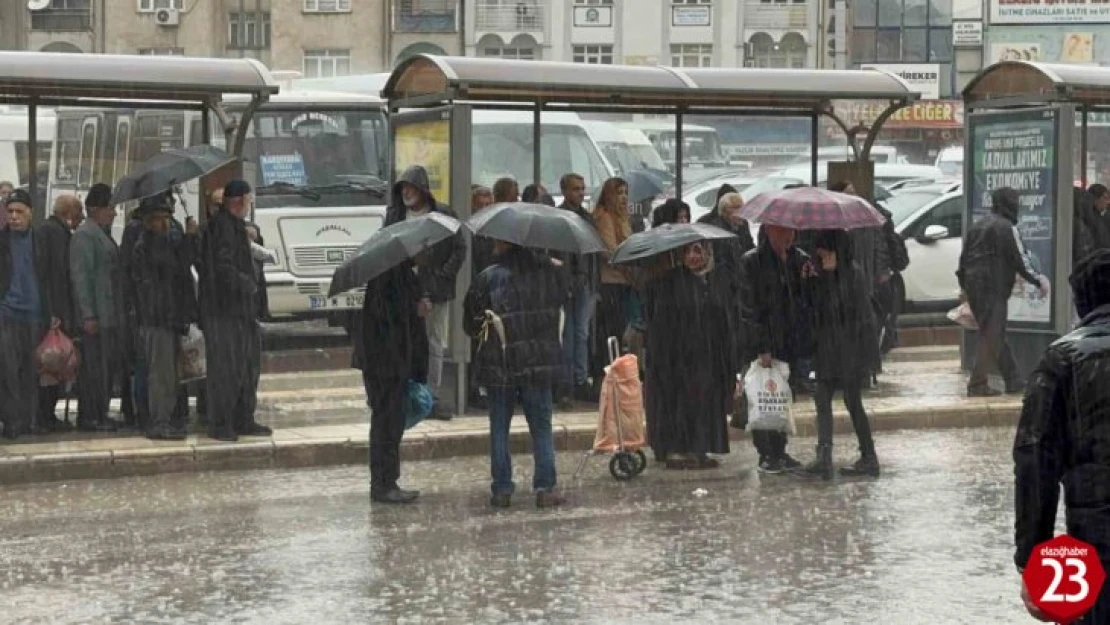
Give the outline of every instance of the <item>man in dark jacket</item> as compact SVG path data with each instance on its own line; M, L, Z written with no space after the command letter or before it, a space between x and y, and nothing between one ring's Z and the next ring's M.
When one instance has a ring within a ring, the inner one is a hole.
M729 301L738 304L741 289L739 268L742 256L755 247L748 223L739 216L744 203L743 197L735 191L721 194L718 199L717 210L709 213L698 220L699 223L711 225L733 233L736 237L713 242L713 256L716 270L730 277L729 292ZM735 337L737 345L735 357L739 357L739 337ZM738 317L739 309L729 311L734 317Z
M565 358L571 369L571 381L575 398L581 401L595 400L589 380L590 374L590 361L589 354L590 332L598 299L597 295L600 281L597 255L564 255L562 259L566 273L570 276L569 296L562 340ZM569 173L560 178L560 188L564 198L560 208L573 212L586 223L593 225L592 215L583 207L586 190L584 178L577 173Z
M816 273L807 255L794 245L795 230L765 224L761 229L759 246L745 254L740 261L741 284L740 301L742 323L745 340L745 361L759 360L760 366L771 367L774 360L791 363L810 356L812 330L808 304L802 280ZM774 431L753 431L753 441L760 456L759 467L763 472L776 473L799 468L802 464L786 453L787 433ZM793 387L798 380L790 380Z
M1106 384L1110 371L1110 250L1100 250L1084 259L1075 269L1070 280L1081 321L1077 328L1048 347L1030 378L1014 442L1015 482L1015 563L1019 572L1027 566L1042 566L1032 560L1034 546L1054 537L1061 488L1064 484L1067 534L1094 545L1105 569L1110 569L1110 493L1105 486L1110 482L1110 441L1106 427L1106 407L1110 398ZM1104 624L1110 622L1110 591L1104 586L1095 607L1076 623ZM1027 608L1036 617L1041 618L1023 585L1022 596Z
M48 323L54 321L47 293L51 287L52 277L48 270L45 245L32 227L32 197L25 189L17 189L10 194L6 207L9 222L0 233L0 381L0 419L3 437L12 439L33 432L45 432L33 423L36 412L38 377L34 354Z
M1007 303L1013 289L1015 277L1019 275L1030 283L1040 285L1042 296L1047 295L1048 280L1033 274L1027 269L1018 246L1016 226L1018 220L1019 194L1012 188L1003 188L993 191L991 213L974 223L968 231L960 257L957 275L960 287L966 293L971 310L979 328L977 341L975 362L968 384L968 396L992 396L1000 394L988 385L988 372L995 363L1004 377L1007 393L1021 392L1024 387L1006 339Z
M53 214L36 230L45 252L46 274L51 277L45 294L51 310L59 321L61 331L71 338L76 337L79 329L73 296L69 259L69 248L73 230L81 220L82 203L75 195L60 195L55 201ZM54 431L63 431L69 429L68 423L57 419L56 407L63 390L62 384L39 387L39 426Z
M250 211L251 187L243 180L233 180L225 186L222 207L208 223L203 237L202 274L200 285L201 318L205 338L207 369L208 435L219 440L234 441L241 435L270 436L271 429L255 421L261 352L261 332L259 321L258 283L245 220Z
M455 236L438 244L430 250L428 263L417 270L422 291L421 308L425 314L429 343L428 386L437 399L433 418L448 420L452 417L441 409L438 394L442 380L444 353L447 345L450 302L456 298L456 278L468 252L465 236L461 230ZM414 165L405 170L394 185L391 204L387 212L385 226L433 212L438 212L457 219L456 213L449 208L437 203L431 192L427 171L422 166Z
M374 356L365 360L363 367L363 380L371 408L370 443L370 494L373 501L384 503L410 503L418 497L419 492L400 489L398 485L400 474L400 445L405 426L404 404L409 380L423 384L427 378L428 356L428 338L419 304L423 294L412 263L407 261L368 283L361 317L362 327L360 333L363 352Z
M145 425L148 439L183 440L186 433L185 414L179 408L180 390L177 375L177 363L181 337L196 316L195 299L189 268L189 257L183 240L174 241L171 237L172 210L165 196L158 196L145 203L142 212L145 228L134 247L132 260L129 264L135 299L135 318L139 331L139 349L144 367L149 420Z
M532 438L535 463L533 484L538 508L564 504L563 497L555 493L556 471L551 419L552 411L552 389L564 368L559 333L560 310L566 300L565 288L556 270L549 260L526 249L498 241L495 250L497 262L478 275L465 298L463 323L466 334L481 339L474 361L479 381L490 393L490 433L493 482L491 504L495 507L509 507L514 489L509 442L510 425L517 399L521 400Z

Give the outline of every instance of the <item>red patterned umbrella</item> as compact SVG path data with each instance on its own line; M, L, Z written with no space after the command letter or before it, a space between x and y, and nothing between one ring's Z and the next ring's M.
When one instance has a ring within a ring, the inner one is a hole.
M798 187L775 192L760 194L744 205L741 211L741 217L749 221L765 225L774 225L799 230L833 230L883 226L886 218L868 202L858 197L814 187Z

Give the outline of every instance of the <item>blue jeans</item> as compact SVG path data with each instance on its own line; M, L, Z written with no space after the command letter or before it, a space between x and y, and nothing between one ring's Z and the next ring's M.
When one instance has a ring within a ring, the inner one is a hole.
M587 287L582 287L573 292L573 298L565 305L565 322L562 336L564 356L570 370L570 382L577 387L587 382L589 371L589 341L591 324L596 304L596 295Z
M489 391L492 491L494 495L512 494L514 490L510 444L510 426L517 398L521 399L532 440L535 465L533 480L533 487L536 492L553 490L556 484L555 454L552 427L552 392L550 388L526 387L491 387Z

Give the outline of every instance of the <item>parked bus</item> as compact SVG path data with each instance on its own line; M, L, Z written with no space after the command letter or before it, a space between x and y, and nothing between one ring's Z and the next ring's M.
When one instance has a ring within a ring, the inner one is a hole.
M0 113L0 181L8 181L18 187L29 185L32 172L28 171L28 150L29 144L27 111L21 107L5 107ZM38 148L37 157L40 164L50 163L51 148L57 120L49 109L41 111L37 117L37 142Z

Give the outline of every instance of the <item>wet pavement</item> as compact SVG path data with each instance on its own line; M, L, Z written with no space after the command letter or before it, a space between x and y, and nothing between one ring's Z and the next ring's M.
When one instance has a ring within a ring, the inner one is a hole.
M757 623L1026 623L1018 598L1019 581L1012 565L1012 428L881 433L877 441L885 472L882 479L826 483L785 476L759 477L748 443L737 444L718 471L673 473L651 466L641 478L624 484L613 481L602 458L592 460L580 481L570 479L581 454L560 454L561 481L572 505L557 511L537 511L525 491L532 468L527 458L516 458L518 494L510 511L487 508L488 466L483 457L404 465L405 484L425 491L419 505L399 509L368 504L366 468L190 474L0 488L0 620L9 623L268 623L438 622ZM798 439L791 448L801 460L811 456L813 439ZM852 460L853 441L841 437L837 451L841 462Z

